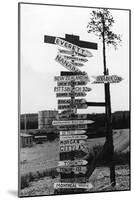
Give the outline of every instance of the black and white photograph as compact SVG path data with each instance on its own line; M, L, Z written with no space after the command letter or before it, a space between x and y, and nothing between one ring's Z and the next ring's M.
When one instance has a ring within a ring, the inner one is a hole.
M19 158L18 162L19 174L18 182L19 188L19 197L25 197L74 194L106 192L129 191L131 187L130 153L131 149L130 142L130 68L130 51L131 11L130 9L84 6L70 5L27 3L18 3L19 47L19 129L18 134L19 146L18 150Z

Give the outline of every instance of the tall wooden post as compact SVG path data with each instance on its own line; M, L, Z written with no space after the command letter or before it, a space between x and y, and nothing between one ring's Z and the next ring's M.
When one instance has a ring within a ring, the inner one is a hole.
M106 107L105 111L106 115L106 129L107 131L106 140L109 147L109 152L110 156L109 154L110 160L110 175L111 185L114 186L116 185L115 172L115 168L113 160L114 152L113 140L112 127L112 122L111 111L111 107L110 90L110 85L111 84L108 83L104 84L105 98ZM106 59L105 42L105 26L104 15L102 15L103 33L102 31L103 45L103 55L104 71L104 75L109 75L108 69L106 67Z

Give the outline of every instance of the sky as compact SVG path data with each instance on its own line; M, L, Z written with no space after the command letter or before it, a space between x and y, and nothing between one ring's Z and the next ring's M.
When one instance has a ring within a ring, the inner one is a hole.
M87 25L90 20L90 14L93 9L91 8L66 7L60 6L34 5L27 4L21 4L20 33L20 65L21 81L20 79L21 87L21 113L36 113L42 110L52 110L57 109L57 102L56 93L54 92L54 88L57 84L54 80L54 76L59 76L61 71L69 71L54 60L58 52L59 46L52 44L44 43L44 35L48 35L60 37L65 37L65 34L79 35L81 40L98 43L98 50L89 50L93 55L80 69L87 72L90 80L93 80L91 76L103 75L103 66L102 41L92 33L91 34L87 33ZM110 13L113 15L115 22L112 29L114 33L121 34L122 36L122 42L116 51L113 47L106 47L107 65L110 75L117 75L122 77L123 81L119 83L114 83L110 84L111 98L111 104L112 112L123 110L129 110L129 12L126 10L110 10ZM97 102L104 102L104 84L92 84L90 82L86 85L92 89L84 98L89 102L92 101ZM97 113L106 111L101 107L89 107L85 109L78 110L79 113Z

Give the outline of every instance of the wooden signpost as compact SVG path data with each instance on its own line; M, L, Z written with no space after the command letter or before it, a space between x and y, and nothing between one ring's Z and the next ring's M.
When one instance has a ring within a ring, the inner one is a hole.
M55 193L65 194L66 193L73 193L77 191L79 194L80 189L91 189L92 185L87 182L86 176L89 175L90 176L94 169L94 159L91 169L87 168L88 164L86 160L79 159L75 160L76 158L76 152L82 151L88 154L89 150L85 142L87 138L85 134L88 124L92 124L94 122L91 120L87 120L87 118L82 119L82 114L77 115L78 104L76 101L75 97L86 96L86 92L90 91L91 89L87 87L83 87L80 89L76 86L86 85L90 81L88 75L83 71L79 69L80 65L83 66L83 62L87 62L88 58L93 56L91 52L86 49L97 49L97 45L98 44L79 40L79 36L65 34L65 38L56 37L52 36L44 36L44 42L56 45L66 49L59 49L58 55L56 56L55 60L71 72L61 72L61 76L55 76L53 80L57 81L57 86L54 90L57 98L63 97L72 98L70 99L58 99L58 109L65 110L58 115L61 120L53 121L53 125L56 126L59 131L60 135L60 140L59 144L60 150L60 160L58 164L58 169L61 175L61 183L54 183ZM86 109L89 106L104 106L106 113L106 132L107 130L106 140L109 145L110 152L109 156L111 160L110 165L110 178L112 186L114 186L116 182L115 179L115 168L113 160L113 151L114 153L111 121L111 112L110 89L109 83L118 83L124 79L115 75L110 76L107 69L105 64L104 69L104 75L96 76L92 77L95 79L92 83L96 84L103 83L105 91L105 102L80 102L81 106L86 105ZM105 56L104 57L104 63L106 63ZM76 65L75 61L79 61ZM87 166L83 166L86 162ZM81 177L81 173L82 175L82 180Z

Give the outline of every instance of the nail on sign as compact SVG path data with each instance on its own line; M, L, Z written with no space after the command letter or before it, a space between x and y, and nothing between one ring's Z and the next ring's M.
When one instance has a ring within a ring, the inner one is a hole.
M68 49L75 52L76 53L84 56L91 57L93 56L91 52L82 48L81 48L78 46L64 40L56 37L55 40L55 44L59 45L60 46Z
M73 189L76 188L86 189L90 189L94 187L93 186L91 183L54 183L54 187L55 189L68 188L72 189L71 188Z

